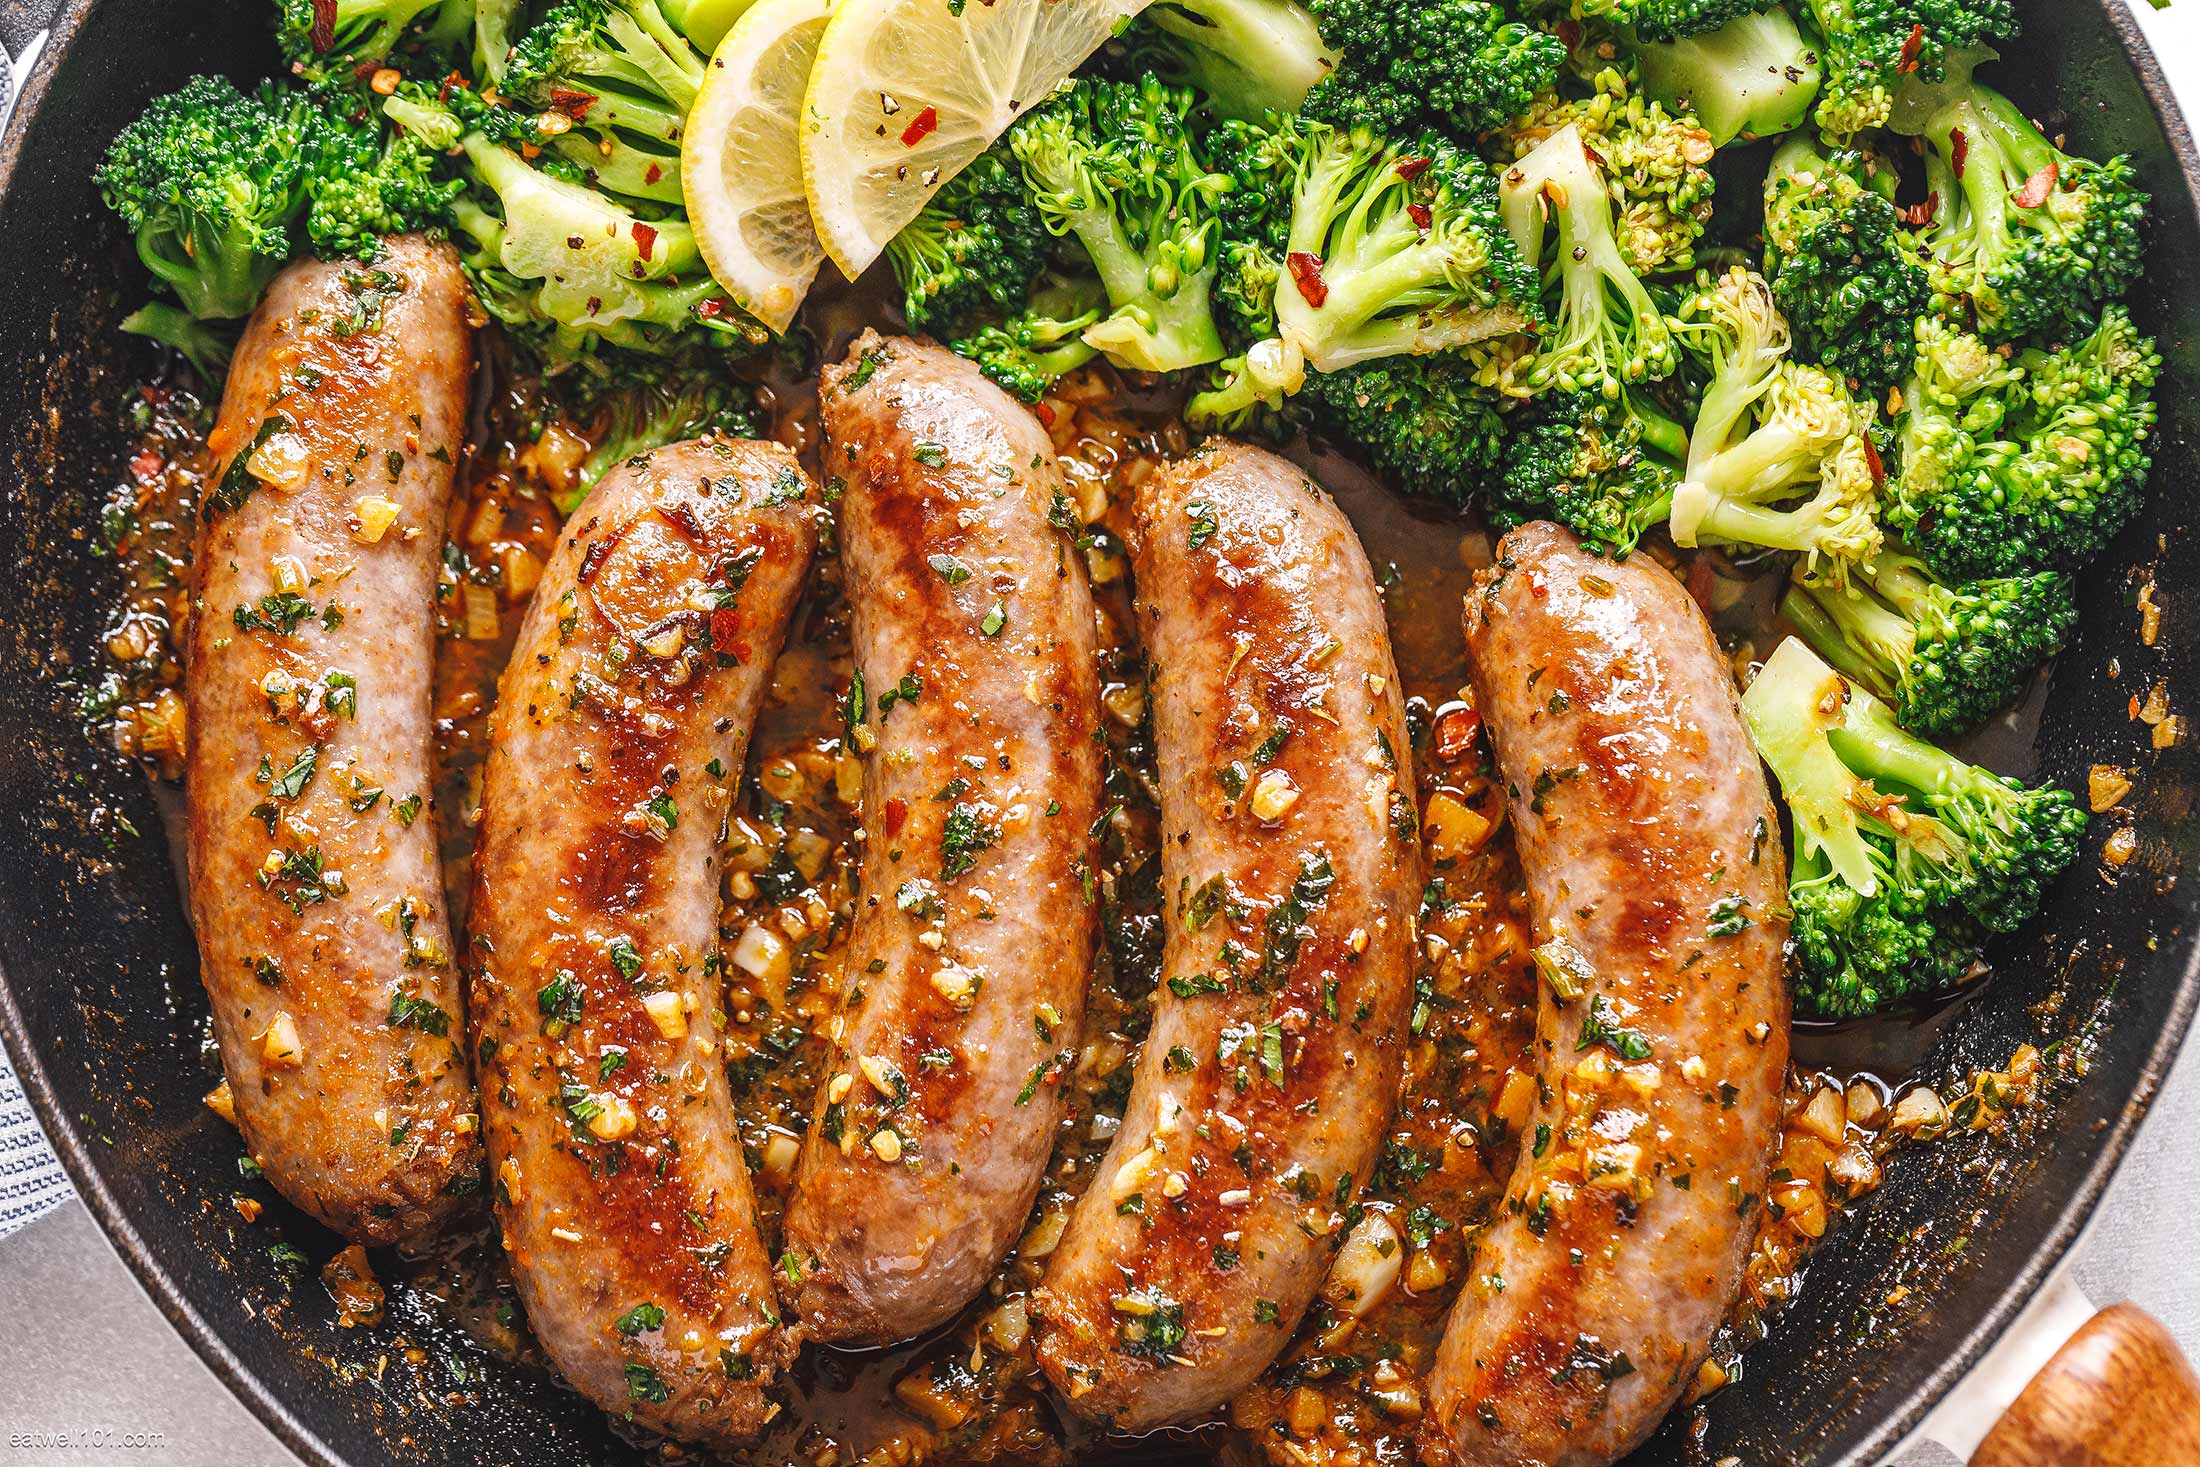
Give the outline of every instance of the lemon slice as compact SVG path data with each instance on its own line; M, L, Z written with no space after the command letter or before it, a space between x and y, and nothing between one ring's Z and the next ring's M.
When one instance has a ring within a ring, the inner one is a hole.
M684 193L700 252L713 277L751 314L777 333L787 330L825 255L812 224L803 189L797 130L807 82L834 0L757 0L734 23L712 55L682 137L681 170Z
M1148 0L842 0L827 27L810 77L801 142L802 169L814 226L828 254L848 279L855 280L947 180L977 157L1021 115L1044 98Z

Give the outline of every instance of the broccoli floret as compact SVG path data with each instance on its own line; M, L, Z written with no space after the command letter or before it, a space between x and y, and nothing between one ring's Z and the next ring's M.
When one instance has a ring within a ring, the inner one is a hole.
M218 386L225 378L237 339L234 332L197 318L179 307L156 300L141 307L119 322L123 332L145 337L175 350L189 362L203 385Z
M1666 519L1688 441L1684 429L1640 394L1624 392L1615 400L1589 392L1540 396L1509 419L1491 517L1501 529L1532 518L1552 518L1616 557L1630 553L1643 534Z
M1539 338L1537 359L1527 370L1532 389L1597 393L1613 399L1624 386L1669 375L1679 361L1672 328L1618 247L1611 196L1578 126L1568 124L1506 169L1499 193L1505 227L1527 263L1543 268L1546 290L1555 294L1551 326Z
M276 35L284 57L296 73L308 79L351 83L399 51L415 51L449 63L464 60L474 25L474 0L281 0Z
M1271 113L1286 114L1298 112L1311 88L1331 73L1336 59L1324 43L1313 14L1293 0L1164 0L1145 9L1123 43L1133 70L1152 71L1170 84L1193 88L1216 116L1259 123Z
M467 185L451 205L453 237L482 305L536 354L547 372L581 366L603 344L661 356L704 343L742 350L762 343L769 334L727 301L704 267L686 216L658 205L627 204L589 185L569 164L549 153L534 165L424 91L403 88L385 104L386 113L429 147L456 147L459 171Z
M1800 579L1783 600L1782 611L1823 658L1892 703L1901 726L1923 736L1938 736L1969 731L2018 698L2038 667L2057 652L2077 618L2074 586L2068 577L2054 572L1979 580L1952 587L1935 580L1916 557L1889 551L1847 573L1844 584Z
M1801 553L1808 568L1831 570L1873 558L1882 543L1876 501L1884 476L1871 433L1872 409L1857 402L1831 373L1787 359L1791 338L1762 277L1738 266L1683 304L1679 320L1683 339L1707 358L1711 373L1690 436L1682 481L1675 489L1668 525L1677 544L1689 547L1705 541Z
M1494 395L1476 382L1477 363L1465 353L1449 352L1434 355L1390 358L1345 371L1308 377L1303 396L1315 405L1321 427L1358 447L1372 465L1403 490L1463 505L1486 489L1497 473L1507 433Z
M989 378L1023 401L1037 402L1057 378L1089 362L1097 353L1083 336L1108 310L1105 294L1096 280L1046 282L1033 291L1026 307L997 324L988 324L953 342L954 351L975 361Z
M1822 73L1816 48L1805 39L1787 9L1777 6L1737 16L1712 30L1667 41L1636 45L1633 50L1645 94L1677 112L1693 115L1709 133L1713 146L1722 147L1735 139L1771 137L1794 130L1809 116L1822 88Z
M902 290L906 317L912 326L946 336L962 330L974 316L989 309L1012 310L1021 305L1051 248L1052 236L1024 189L1022 172L1012 155L998 145L984 153L946 183L913 220L888 243L887 254Z
M1889 125L1899 92L1921 83L1939 83L1953 74L1964 74L1994 42L2013 39L2019 29L2012 0L1807 0L1820 41L1825 80L1816 115L1820 128L1830 139L1846 139L1864 131Z
M539 140L584 173L591 186L632 199L681 203L680 138L707 63L668 20L656 0L560 0L520 37L503 68L501 92L572 123L567 130Z
M2005 355L1934 320L1920 323L1918 372L1904 393L1911 413L1904 429L1901 471L1889 496L1888 516L1937 575L1952 580L2015 575L2051 568L2076 569L2098 554L2139 508L2151 462L2147 445L2157 416L2152 394L2161 359L2121 306L2110 306L2090 334L2067 346Z
M133 233L139 257L197 319L247 316L292 250L290 226L304 210L321 137L321 112L265 85L249 97L222 77L197 77L178 91L158 98L114 140L95 176L107 202Z
M1293 194L1284 264L1286 277L1274 292L1279 331L1316 371L1334 371L1383 356L1435 352L1526 329L1540 318L1536 275L1502 223L1494 174L1477 156L1434 137L1396 145L1359 128L1346 131L1313 124L1307 127Z
M1938 205L1925 230L1934 290L1947 310L1968 311L1982 337L1997 342L2061 330L2084 330L2105 303L2121 296L2137 277L2141 263L2138 229L2148 201L2124 156L2097 163L2061 152L2005 96L1970 82L1953 89L1953 99L1935 111L1925 126L1927 184Z
M1832 1017L1855 1017L1945 989L1975 968L1981 933L2013 931L2036 915L2048 886L2076 855L2086 816L2067 791L2003 779L1901 731L1888 707L1840 676L1799 641L1789 638L1775 651L1741 700L1753 741L1777 780L1789 809L1794 840L1789 893L1801 971L1796 997L1805 1011Z
M381 113L342 93L328 93L321 99L329 110L307 186L310 200L305 219L307 237L321 256L351 255L370 261L380 256L382 236L444 226L462 181L441 177L440 156L409 134L385 126Z
M1710 135L1691 114L1672 115L1663 104L1640 96L1625 72L1607 66L1592 79L1590 96L1578 99L1547 95L1503 131L1502 140L1516 158L1524 157L1563 127L1577 125L1603 177L1614 210L1617 243L1626 266L1638 275L1694 268L1694 246L1712 215L1714 182L1708 166L1714 151Z
M753 389L706 364L636 362L622 365L614 386L598 391L611 379L589 380L571 404L576 416L590 419L592 448L578 469L573 487L557 497L560 513L571 515L598 481L615 466L669 444L716 433L744 439L760 436L763 426Z
M1112 305L1108 314L1084 332L1084 341L1123 367L1167 372L1218 360L1225 349L1211 310L1210 290L1221 259L1216 202L1234 187L1230 176L1207 167L1185 121L1196 97L1148 75L1135 83L1082 79L1015 127L1009 141L1041 216L1057 235L1074 235L1087 253Z
M1390 0L1311 0L1322 37L1340 56L1333 74L1317 83L1306 96L1301 115L1346 131L1360 129L1396 138L1431 129L1465 139L1500 126L1554 84L1567 51L1560 38L1511 19L1487 0L1437 0L1407 7Z
M1798 134L1777 149L1766 183L1764 236L1766 267L1775 303L1791 323L1803 356L1854 382L1860 395L1877 398L1907 372L1914 345L1914 322L1927 311L1931 294L1926 271L1892 197L1893 175L1875 160L1853 152L1827 153L1813 137Z
M1599 21L1622 29L1645 42L1663 42L1719 29L1738 17L1753 14L1767 8L1775 0L1574 0L1571 10L1576 18Z

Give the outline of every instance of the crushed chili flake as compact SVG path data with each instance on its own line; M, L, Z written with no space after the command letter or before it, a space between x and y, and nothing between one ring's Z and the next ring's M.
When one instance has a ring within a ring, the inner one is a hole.
M740 626L740 617L737 609L733 607L720 607L711 611L708 626L709 634L714 647L730 646L738 637Z
M1393 171L1403 180L1410 181L1420 176L1430 166L1432 159L1425 154L1399 159L1394 165Z
M1963 178L1968 152L1967 132L1961 126L1950 130L1951 163L1954 176L1959 179Z
M710 298L696 305L694 313L699 320L708 321L717 319L725 314L729 308L729 304L724 298Z
M550 93L550 107L574 121L584 121L589 110L599 99L595 94L555 86Z
M1940 199L1939 193L1935 190L1930 192L1922 202L1909 206L1901 211L1907 224L1913 227L1923 227L1931 224L1937 215Z
M2045 204L2059 177L2059 165L2051 160L2029 177L2021 188L2012 194L2013 201L2021 208L2036 209Z
M1322 276L1322 262L1317 256L1305 251L1293 251L1287 255L1287 265L1298 292L1308 305L1318 309L1326 302L1327 288Z
M1408 215L1422 234L1426 234L1432 226L1432 212L1426 204L1412 203L1407 206Z
M939 119L936 107L927 105L916 116L901 133L901 141L904 147L913 147L937 128Z
M1473 750L1481 729L1481 718L1477 707L1470 704L1449 710L1439 718L1435 730L1434 753L1439 762L1455 762Z
M1034 413L1044 427L1052 427L1056 420L1056 412L1049 402L1043 400L1034 406Z
M438 88L437 99L439 103L447 103L451 92L454 87L463 87L465 83L462 75L454 70L447 75Z
M1903 74L1913 73L1919 69L1919 59L1925 36L1924 28L1921 22L1915 24L1903 44L1898 58L1897 71Z
M1875 490L1883 489L1886 482L1886 471L1882 458L1867 433L1862 438L1865 455L1870 469Z
M632 227L632 233L640 259L645 262L652 260L654 245L658 237L658 231L650 225L636 220Z
M899 835L906 822L908 810L906 801L898 797L889 799L883 809L885 831L889 837Z
M662 166L654 162L649 165L645 173L645 183L655 184L662 178Z

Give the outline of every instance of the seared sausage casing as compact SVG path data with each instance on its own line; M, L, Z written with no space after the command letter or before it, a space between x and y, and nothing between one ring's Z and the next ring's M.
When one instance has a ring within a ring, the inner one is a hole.
M1432 1464L1599 1467L1623 1456L1653 1431L1686 1386L1736 1295L1773 1160L1788 1047L1784 849L1763 774L1739 714L1731 672L1695 604L1673 577L1644 554L1615 565L1547 522L1508 534L1465 609L1473 685L1507 785L1545 980L1534 1046L1538 1099L1498 1220L1482 1236L1432 1371L1422 1450Z
M797 1348L794 1332L782 1328L718 1041L724 998L717 943L723 839L747 741L816 542L808 481L784 448L713 438L671 446L612 470L569 521L541 579L499 688L485 773L469 964L470 996L497 1211L530 1327L569 1382L606 1410L683 1439L724 1446L754 1434L774 1413L766 1390Z
M1081 554L1048 520L1066 501L1052 443L1034 418L963 359L933 345L866 334L823 380L827 472L846 478L839 521L857 664L849 736L864 758L864 853L859 902L846 952L836 1057L822 1089L786 1219L787 1287L810 1331L825 1339L881 1344L944 1322L981 1289L1025 1223L1061 1117L1059 1077L1075 1053L1096 931L1090 847L1102 781L1095 618Z
M1199 1417L1244 1388L1283 1348L1343 1241L1346 1211L1370 1170L1395 1096L1421 881L1403 704L1376 582L1354 531L1330 498L1285 459L1222 442L1150 480L1135 509L1137 605L1149 661L1161 792L1166 936L1162 979L1122 1126L1074 1213L1034 1299L1040 1363L1075 1412L1131 1432Z
M275 279L239 343L210 445L217 467L206 502L186 663L188 868L201 965L240 1132L268 1180L287 1198L348 1238L380 1244L421 1236L479 1184L479 1155L456 963L439 872L430 754L436 582L448 500L465 433L470 353L463 278L448 248L410 237L391 240L378 264L300 262Z

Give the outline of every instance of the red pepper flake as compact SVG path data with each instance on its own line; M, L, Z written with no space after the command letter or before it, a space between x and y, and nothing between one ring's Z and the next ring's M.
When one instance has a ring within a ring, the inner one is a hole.
M438 103L446 103L454 87L463 88L465 84L464 77L459 73L453 70L439 86L437 97Z
M1871 473L1875 492L1884 488L1887 476L1884 463L1869 435L1865 434L1862 438L1864 450Z
M149 486L159 482L163 476L164 460L161 454L148 448L139 450L130 461L129 467L132 478L140 485Z
M1898 59L1897 72L1904 74L1913 73L1919 69L1919 59L1925 37L1923 23L1916 23L1903 43Z
M909 808L905 800L897 797L888 799L883 810L885 832L890 837L897 836L905 826Z
M654 246L659 232L651 225L636 220L632 227L632 234L641 261L647 262L652 259Z
M1050 402L1044 400L1034 405L1034 413L1043 426L1051 428L1055 422L1057 415L1054 408Z
M653 185L661 180L663 172L660 164L652 162L645 172L645 182Z
M1293 251L1287 255L1287 267L1299 294L1311 306L1318 309L1326 302L1327 288L1321 273L1322 263L1318 256L1302 251Z
M1950 130L1951 165L1955 177L1961 179L1964 174L1968 152L1967 134L1963 128L1957 127Z
M333 49L335 24L337 17L337 0L312 0L312 21L309 40L315 54L325 54Z
M584 120L591 107L599 100L597 95L578 90L553 87L550 96L550 108L577 122Z
M1482 721L1477 707L1468 705L1447 711L1438 720L1435 731L1434 750L1437 760L1446 763L1455 762L1472 751L1479 736Z
M1935 189L1921 203L1909 206L1903 212L1905 222L1912 227L1921 227L1929 225L1933 222L1937 214L1941 197Z
M905 128L901 135L902 146L913 147L936 129L939 121L936 107L927 104Z
M715 320L724 315L730 308L729 304L724 298L711 298L699 303L693 311L698 320L707 321Z
M1412 203L1407 206L1407 212L1419 231L1424 235L1430 230L1432 223L1432 212L1426 204Z
M1409 182L1417 178L1428 169L1432 161L1429 156L1418 155L1398 160L1394 165L1394 171L1399 178Z
M737 608L730 606L715 608L709 615L709 635L713 647L730 647L737 639L740 628L740 616Z
M2028 178L2024 185L2011 196L2013 200L2020 208L2037 209L2046 203L2059 177L2059 166L2056 162L2050 161Z

